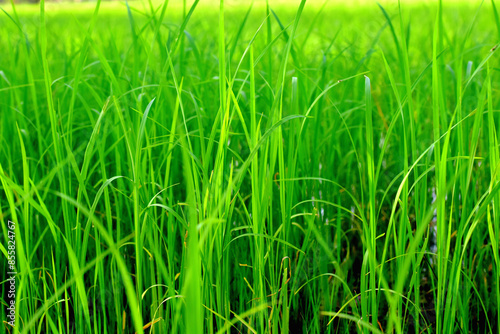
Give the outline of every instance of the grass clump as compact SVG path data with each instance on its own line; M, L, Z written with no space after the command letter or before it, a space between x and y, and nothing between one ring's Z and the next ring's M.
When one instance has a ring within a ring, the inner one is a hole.
M4 239L8 240L7 220L16 222L16 328L4 323L5 332L40 333L237 333L382 333L498 333L500 320L500 269L499 256L500 214L498 60L495 48L500 36L500 22L495 2L450 4L443 2L369 4L359 7L320 2L217 4L195 1L102 3L55 7L41 2L38 7L2 5L0 76L0 214ZM7 243L0 244L2 273L7 272ZM7 282L1 285L2 318L6 318Z

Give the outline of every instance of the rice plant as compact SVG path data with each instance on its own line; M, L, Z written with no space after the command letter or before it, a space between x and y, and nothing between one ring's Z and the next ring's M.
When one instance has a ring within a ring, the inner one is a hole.
M500 20L495 1L386 1L258 0L249 2L203 0L47 3L43 0L37 5L1 3L0 24L0 221L2 231L0 271L1 333L498 333L500 329L500 133L499 62Z

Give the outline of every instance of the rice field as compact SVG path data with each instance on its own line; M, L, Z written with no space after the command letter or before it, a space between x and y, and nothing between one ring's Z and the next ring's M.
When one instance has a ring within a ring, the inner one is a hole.
M0 240L0 333L437 333L500 333L500 65L496 46L500 39L500 16L495 1L367 1L228 1L201 0L59 3L42 2L36 5L1 3L0 24Z

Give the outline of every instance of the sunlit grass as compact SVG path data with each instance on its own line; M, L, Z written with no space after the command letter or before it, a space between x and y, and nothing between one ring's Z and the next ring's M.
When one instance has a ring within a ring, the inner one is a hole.
M0 20L0 217L5 238L7 220L16 221L17 266L16 329L4 323L1 331L31 333L320 333L498 333L500 320L500 274L499 251L500 221L499 92L497 44L500 39L500 20L493 2L409 1L351 1L254 1L151 1L3 5ZM1 281L2 319L6 318L7 282ZM5 242L0 249L6 257Z

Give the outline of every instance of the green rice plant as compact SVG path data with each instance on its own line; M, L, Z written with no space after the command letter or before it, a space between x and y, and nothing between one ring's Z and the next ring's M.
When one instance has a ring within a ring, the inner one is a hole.
M78 3L0 4L0 146L1 302L2 332L19 333L498 333L500 322L500 269L499 265L500 195L498 43L500 22L495 2L397 1L339 3L319 0L284 1L147 1ZM11 272L15 272L15 297L12 293ZM9 318L11 302L16 306L12 323Z

